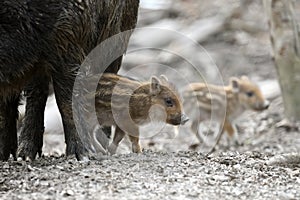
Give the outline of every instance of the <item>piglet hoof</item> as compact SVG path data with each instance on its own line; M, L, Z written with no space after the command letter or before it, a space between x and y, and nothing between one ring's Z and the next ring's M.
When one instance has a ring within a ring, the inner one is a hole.
M189 146L189 150L196 151L200 145L199 143L194 143L196 144L193 144Z
M235 147L244 146L244 143L240 141L236 140L235 142L234 140L234 145Z
M112 144L109 145L108 150L109 154L112 155L116 154L117 146L116 145L112 143Z
M132 152L135 153L142 153L142 149L138 144L137 146L133 145L132 148Z
M212 154L212 153L216 152L217 149L215 145L212 149L211 147L211 150L205 155L208 156Z

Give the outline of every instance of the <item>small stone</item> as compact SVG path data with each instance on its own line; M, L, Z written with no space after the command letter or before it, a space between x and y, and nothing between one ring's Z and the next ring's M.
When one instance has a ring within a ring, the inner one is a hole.
M62 192L62 196L66 197L70 196L74 196L74 194L75 194L73 190L69 189L67 190Z
M231 178L227 176L223 175L214 175L212 178L216 181L221 181L222 182L229 181Z
M7 163L3 165L3 169L9 169L10 167L8 163Z
M291 193L283 192L279 192L278 196L282 198L283 199L295 199L295 195Z

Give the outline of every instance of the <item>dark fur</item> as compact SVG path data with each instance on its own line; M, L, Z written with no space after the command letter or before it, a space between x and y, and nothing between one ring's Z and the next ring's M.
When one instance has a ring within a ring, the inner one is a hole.
M16 121L18 115L17 107L21 90L25 90L26 102L26 111L23 128L20 137L18 152L19 157L34 159L37 153L41 154L44 128L44 111L47 98L49 81L52 80L58 106L62 116L67 147L66 151L67 155L74 154L79 158L85 153L84 147L76 131L73 120L71 102L73 85L76 71L88 53L100 43L111 36L123 31L129 30L134 28L137 20L138 0L77 0L72 1L66 0L1 0L0 5L0 129L0 160L7 160L11 153L16 158L17 144ZM106 71L116 73L121 65L122 56L109 66ZM127 46L127 38L120 46Z

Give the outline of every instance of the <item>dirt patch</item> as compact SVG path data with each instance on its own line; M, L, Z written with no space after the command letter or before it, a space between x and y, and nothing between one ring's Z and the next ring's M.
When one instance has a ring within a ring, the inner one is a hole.
M130 154L113 156L101 161L78 162L74 159L56 158L45 158L38 160L33 163L17 162L1 163L1 199L123 199L215 199L221 197L225 199L263 199L276 197L280 199L300 199L299 166L274 166L265 164L274 155L255 152L246 152L242 154L235 152L221 153L207 158L196 152L184 152L172 153L147 151L140 155Z

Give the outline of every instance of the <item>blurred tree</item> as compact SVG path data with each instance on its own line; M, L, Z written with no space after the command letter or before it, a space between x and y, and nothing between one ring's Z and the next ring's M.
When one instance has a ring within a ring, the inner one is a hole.
M268 22L270 30L270 37L273 50L273 56L280 83L285 109L286 116L290 119L295 120L300 120L300 39L299 41L300 33L300 16L295 13L300 11L300 0L264 0L264 4L268 18Z

